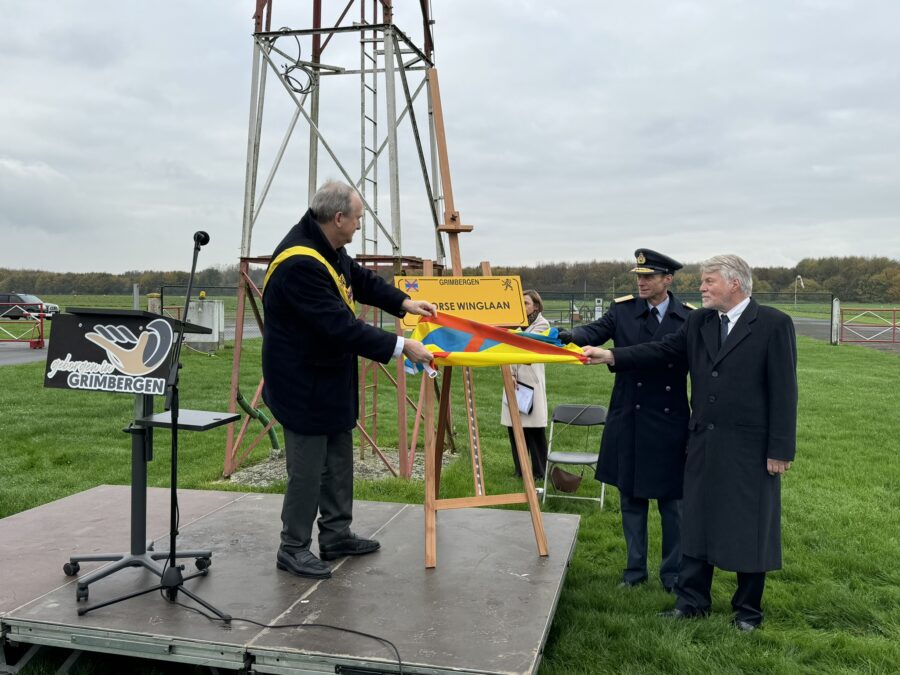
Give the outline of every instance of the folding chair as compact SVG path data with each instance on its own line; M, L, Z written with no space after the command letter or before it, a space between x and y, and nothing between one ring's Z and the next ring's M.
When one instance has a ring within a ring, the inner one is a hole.
M599 427L605 424L607 409L598 405L574 404L561 404L554 407L551 418L548 447L548 454L544 480L542 503L549 497L590 500L599 502L602 511L605 495L605 484L601 483L601 494L599 498L560 494L560 493L549 494L548 481L553 465L592 467L595 471L599 458L600 438L585 433L585 448L593 441L595 450L591 452L581 452L560 450L557 437L571 427Z

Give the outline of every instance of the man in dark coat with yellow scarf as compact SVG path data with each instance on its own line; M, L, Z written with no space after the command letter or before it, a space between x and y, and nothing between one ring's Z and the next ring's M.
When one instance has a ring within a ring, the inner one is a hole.
M781 477L790 467L795 456L798 391L796 370L797 354L792 319L774 308L759 305L751 298L752 274L747 262L736 256L723 254L701 263L701 292L704 309L692 312L682 329L658 342L607 351L597 347L584 348L592 363L606 363L618 372L647 367L663 368L670 358L687 357L691 381L691 414L683 500L682 563L676 588L677 605L662 615L682 619L707 615L711 608L711 586L714 568L737 572L737 590L732 598L733 624L742 631L754 631L764 619L761 604L767 571L781 569Z
M363 202L355 190L347 184L331 181L324 184L315 195L308 211L275 249L265 277L263 299L265 313L262 356L265 402L284 429L288 475L282 514L281 544L276 557L276 567L299 576L320 579L332 576L326 560L378 551L379 542L357 536L350 528L352 517L353 477L352 434L358 415L357 355L383 363L402 355L414 363L428 363L433 356L420 342L391 334L356 318L355 301L381 308L397 317L409 313L432 316L436 308L426 301L415 301L351 259L344 247L351 242L363 214ZM310 551L312 527L318 513L319 558Z

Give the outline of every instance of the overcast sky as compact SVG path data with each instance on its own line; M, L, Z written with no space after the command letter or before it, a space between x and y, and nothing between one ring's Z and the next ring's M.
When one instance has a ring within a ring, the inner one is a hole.
M634 2L487 0L433 0L435 42L456 207L474 232L460 237L463 263L521 264L599 259L629 259L636 247L655 248L689 263L722 252L739 253L753 265L793 265L803 257L900 255L900 7L896 0L638 0ZM207 230L213 241L201 252L200 268L239 261L251 72L253 0L191 0L0 2L5 25L0 47L0 266L82 272L190 268L193 231ZM300 124L253 230L252 255L267 255L307 207L308 128ZM322 133L356 179L360 170L359 78L347 75L322 79ZM432 229L408 120L400 128L402 252L431 259L435 255ZM265 180L294 105L275 77L268 78L259 186ZM311 1L278 0L272 27L308 28ZM356 37L330 43L322 61L354 69L360 63ZM418 1L396 0L396 23L421 44ZM380 215L389 222L387 168L380 173ZM324 151L320 151L319 179L341 176ZM327 0L324 20L333 22L346 2ZM416 106L424 129L424 96Z

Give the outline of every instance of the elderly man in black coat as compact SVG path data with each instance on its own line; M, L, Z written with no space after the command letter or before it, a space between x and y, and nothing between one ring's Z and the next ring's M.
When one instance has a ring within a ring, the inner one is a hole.
M618 487L627 557L620 586L631 587L644 583L648 577L647 560L649 499L656 499L661 522L662 546L659 578L666 591L672 592L678 577L681 555L681 504L685 455L688 431L687 368L684 358L671 359L666 369L649 368L617 373L607 415L596 476L598 480ZM575 328L571 334L560 337L579 345L602 345L611 338L617 348L658 340L682 327L693 308L670 292L675 272L682 268L682 264L668 256L646 248L635 251L636 266L630 271L636 274L639 298L629 295L616 299L607 313L593 323Z
M277 567L302 577L329 578L332 571L323 561L345 556L372 553L380 547L377 541L359 537L351 531L353 479L352 434L358 415L357 355L383 363L402 354L415 363L428 363L433 355L419 342L385 332L356 318L355 299L399 316L408 313L431 316L436 308L426 301L415 301L351 259L344 249L360 226L364 205L355 190L347 184L331 181L324 184L315 195L308 211L275 249L264 280L263 302L265 313L262 356L265 401L284 429L288 478L282 512L281 544L276 557ZM310 550L312 526L319 512L319 559Z
M735 627L752 632L763 619L761 604L767 571L781 569L780 478L791 466L796 450L797 389L795 332L790 317L773 308L760 306L751 298L752 278L750 267L738 256L722 255L701 263L701 291L704 309L692 312L682 329L659 342L609 350L588 346L584 350L593 363L606 363L619 372L641 367L663 367L673 358L686 356L691 379L691 412L683 505L682 564L676 589L677 603L665 616L687 618L709 614L711 606L710 592L714 567L737 572L738 587L732 599Z

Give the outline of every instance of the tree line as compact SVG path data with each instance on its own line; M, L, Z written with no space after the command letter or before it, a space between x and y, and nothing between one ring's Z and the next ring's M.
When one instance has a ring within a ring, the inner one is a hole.
M759 267L754 269L754 292L793 292L797 284L800 292L832 293L843 301L876 302L900 302L900 260L883 257L852 257L804 258L794 267ZM182 271L131 271L120 274L100 273L71 273L0 268L0 292L22 292L43 295L79 294L104 295L130 294L135 283L139 284L142 293L155 292L164 286L186 286L189 274ZM543 293L556 292L572 293L601 292L616 295L634 292L633 261L591 261L570 263L562 262L543 263L533 266L494 266L493 273L499 275L519 275L525 288L534 288ZM238 265L211 267L198 272L194 284L195 289L235 286L240 278ZM700 284L699 263L690 263L676 274L673 290L677 292L695 292ZM251 270L251 276L257 284L261 283L265 269L258 267ZM481 274L478 267L464 269L466 275Z
M141 293L158 292L162 286L187 286L189 271L130 271L119 274L94 272L84 273L68 273L37 270L19 270L0 268L0 291L5 292L21 292L42 295L81 294L90 295L113 295L132 294L133 284L139 284ZM239 276L239 269L237 265L221 267L210 267L196 273L194 287L199 290L205 287L236 286ZM265 270L259 270L260 281Z
M794 267L758 267L753 269L753 291L757 293L793 293L796 286L799 293L830 293L844 301L869 302L900 302L900 261L884 257L852 257L804 258ZM634 261L593 261L570 263L545 263L534 266L492 266L495 275L519 275L525 288L535 288L540 292L557 292L574 293L600 291L614 296L632 293L635 289L634 275L627 271L634 267ZM700 283L699 263L690 263L676 273L673 284L673 292L696 292ZM465 269L465 274L477 274L477 268Z

